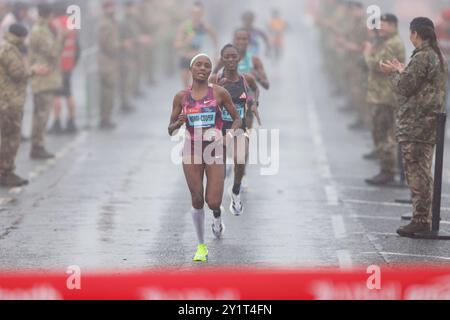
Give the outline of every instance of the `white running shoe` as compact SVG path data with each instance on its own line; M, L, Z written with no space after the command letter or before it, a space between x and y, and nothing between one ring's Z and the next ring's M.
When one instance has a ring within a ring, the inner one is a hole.
M241 195L235 195L230 189L230 195L231 199L230 208L231 213L235 216L240 216L242 215L244 211L243 204L241 199Z
M222 217L219 219L213 218L212 231L215 238L219 240L220 239L223 237L226 228L224 222L223 224L223 219ZM223 216L224 211L225 211L223 207L221 207L221 210Z
M216 225L216 223L213 223L212 226L212 230L214 237L218 240L222 238L225 232L225 226L223 222L219 223L221 224Z

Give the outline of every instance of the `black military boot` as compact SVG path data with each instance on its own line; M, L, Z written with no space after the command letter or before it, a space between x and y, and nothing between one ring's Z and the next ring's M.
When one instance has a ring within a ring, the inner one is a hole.
M354 131L362 131L366 129L364 122L358 120L354 123L348 126L348 129Z
M69 119L65 131L66 134L71 134L69 135L76 134L78 131L77 127L74 120L75 119Z
M53 125L49 131L48 130L48 134L53 135L59 135L63 134L64 131L63 131L60 120L58 119L54 121Z
M343 106L339 108L338 107L338 112L343 113L350 113L354 111L356 109L350 105L346 105L344 106Z
M29 180L23 179L12 172L8 172L6 173L2 173L0 176L0 185L3 187L9 188L13 188L25 186L29 184Z
M122 113L126 114L130 114L135 112L136 108L133 106L126 104L128 105L123 105L121 108Z
M377 151L375 150L367 154L363 155L363 159L368 160L378 160L378 158Z
M108 131L116 129L117 125L113 123L108 121L101 121L99 127L101 130L105 130Z
M46 160L51 159L55 157L54 155L50 153L42 147L33 147L31 152L30 155L31 159L36 160Z
M394 182L395 180L395 175L391 173L383 172L381 172L381 173L372 178L368 179L365 180L365 181L368 185L381 186L387 185Z
M431 227L430 223L422 223L413 221L408 225L405 226L398 229L397 232L401 237L412 237L417 234L422 234L431 232Z

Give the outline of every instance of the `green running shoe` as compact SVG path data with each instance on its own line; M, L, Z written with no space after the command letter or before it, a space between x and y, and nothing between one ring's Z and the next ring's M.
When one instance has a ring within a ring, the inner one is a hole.
M208 255L209 253L206 245L203 244L198 246L197 251L193 259L194 262L207 262L208 260Z

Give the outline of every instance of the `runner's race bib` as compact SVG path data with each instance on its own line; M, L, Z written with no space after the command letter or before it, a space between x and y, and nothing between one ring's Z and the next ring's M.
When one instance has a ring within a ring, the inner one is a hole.
M216 123L216 109L209 107L205 107L201 108L190 108L186 116L188 120L188 126L194 128L203 128L205 129L214 128Z
M223 108L222 111L222 117L223 121L229 122L233 122L233 119L230 114L226 108ZM245 108L243 104L236 104L236 108L239 114L241 119L244 119L245 115Z

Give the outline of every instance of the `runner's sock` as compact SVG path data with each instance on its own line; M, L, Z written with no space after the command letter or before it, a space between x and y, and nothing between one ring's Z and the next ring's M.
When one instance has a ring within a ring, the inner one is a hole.
M239 195L240 193L241 185L239 184L235 184L233 187L232 191L234 195Z
M219 226L220 226L222 221L221 216L221 211L220 209L218 210L213 210L214 220L214 226L218 227Z
M198 239L199 244L203 244L205 243L204 239L205 227L205 213L204 209L198 209L192 208L191 211L192 216Z

